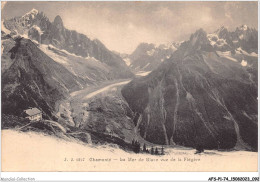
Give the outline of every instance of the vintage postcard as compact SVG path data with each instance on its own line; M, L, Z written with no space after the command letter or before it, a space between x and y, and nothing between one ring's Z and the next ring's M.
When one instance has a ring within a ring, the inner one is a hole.
M1 167L4 172L133 172L220 172L256 172L258 168L258 2L215 1L205 2L167 1L109 2L85 1L79 2L65 1L53 2L15 1L1 2L1 155Z

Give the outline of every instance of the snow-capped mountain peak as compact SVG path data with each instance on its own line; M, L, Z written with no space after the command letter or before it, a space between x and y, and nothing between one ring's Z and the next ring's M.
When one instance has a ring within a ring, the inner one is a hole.
M32 10L28 12L24 15L21 17L30 17L30 15L33 19L35 16L36 15L40 12L38 10L33 8Z
M254 52L257 53L257 32L255 29L251 28L246 25L242 25L242 26L236 28L235 31L228 31L227 28L223 27L223 26L213 33L207 34L208 39L210 43L214 48L214 49L222 51L234 51L236 48L241 47L247 52L250 53Z

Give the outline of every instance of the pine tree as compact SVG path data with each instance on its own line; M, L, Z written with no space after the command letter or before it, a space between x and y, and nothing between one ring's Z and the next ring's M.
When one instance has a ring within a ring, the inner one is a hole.
M146 146L144 142L143 147L143 152L146 152Z
M135 153L139 153L140 151L140 143L136 140L134 141L132 141L133 150Z
M137 153L139 153L141 149L141 145L138 141L137 143Z
M158 155L159 154L157 146L155 150L155 155Z
M204 149L202 145L198 144L196 147L196 151L195 154L204 152Z
M161 151L161 155L165 155L163 146L162 145Z
M151 151L152 156L154 153L154 148L152 146Z

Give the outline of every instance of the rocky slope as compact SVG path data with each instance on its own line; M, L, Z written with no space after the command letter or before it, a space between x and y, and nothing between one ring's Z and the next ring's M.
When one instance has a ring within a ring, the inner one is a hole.
M114 73L110 73L114 70L112 68L106 64L98 60L93 57L87 57L83 58L83 57L72 54L64 50L61 50L51 45L37 44L40 50L42 51L56 62L62 65L69 71L74 75L83 79L86 83L86 85L97 84L95 83L101 82L107 80L111 80L115 79ZM80 86L83 88L85 85Z
M159 144L175 144L192 147L201 147L211 149L234 149L257 150L257 120L258 116L257 111L257 54L252 54L249 50L257 50L257 46L247 46L251 49L246 49L246 45L241 44L239 49L220 51L220 49L214 46L208 37L207 33L201 29L191 35L190 39L182 44L178 50L174 52L170 58L162 63L159 67L147 76L136 79L131 82L122 89L122 94L128 103L134 114L133 120L141 135L148 141Z
M5 114L9 114L20 115L23 110L29 107L37 107L43 110L44 116L47 118L51 118L55 107L55 102L66 97L69 92L80 89L81 85L85 84L84 80L71 74L68 70L61 65L57 63L41 51L31 40L22 38L18 38L10 40L13 44L15 41L15 46L8 50L8 54L6 54L1 58L8 64L2 72L2 88L1 92L2 96L2 112ZM4 56L8 57L9 60L4 60Z
M29 12L23 16L10 19L3 22L4 27L11 32L10 35L15 35L19 34L23 36L37 41L39 44L50 45L60 50L64 50L70 53L74 54L83 58L94 58L102 63L106 64L106 66L110 68L109 73L109 77L116 78L127 78L133 76L130 70L120 56L117 55L110 51L97 39L93 40L89 39L87 36L72 30L69 30L64 27L63 22L60 16L56 16L52 23L42 12L37 12L39 11L34 9Z

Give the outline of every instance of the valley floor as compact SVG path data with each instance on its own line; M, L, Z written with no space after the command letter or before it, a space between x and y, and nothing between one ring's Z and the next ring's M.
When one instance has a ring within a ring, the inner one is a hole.
M116 145L109 144L105 145L97 145L85 144L70 140L65 140L43 134L32 132L20 132L13 130L2 130L2 171L257 171L258 153L254 152L240 151L223 152L217 151L206 151L201 154L194 154L195 150L193 149L181 148L166 148L165 151L166 155L162 156L157 156L146 154L137 154L119 149Z

